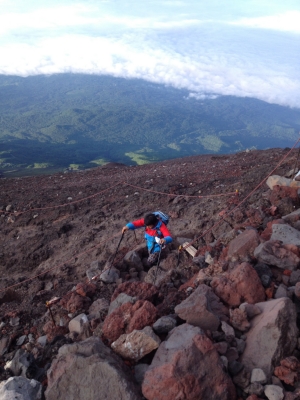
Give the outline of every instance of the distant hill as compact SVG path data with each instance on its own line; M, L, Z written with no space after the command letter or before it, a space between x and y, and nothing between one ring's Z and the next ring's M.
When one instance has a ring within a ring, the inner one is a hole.
M249 98L239 98L228 96L199 100L190 97L187 91L150 83L140 80L129 80L105 76L61 74L49 76L20 77L0 75L0 171L6 176L28 175L53 172L65 168L77 169L91 167L111 162L130 164L140 164L191 155L213 153L217 154L237 152L249 148L264 149L272 147L290 147L298 137L300 126L300 109L292 109Z

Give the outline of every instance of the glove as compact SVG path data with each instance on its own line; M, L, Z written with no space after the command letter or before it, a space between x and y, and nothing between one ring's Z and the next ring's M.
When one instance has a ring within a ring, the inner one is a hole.
M156 243L160 244L160 238L159 237L155 237L155 239Z

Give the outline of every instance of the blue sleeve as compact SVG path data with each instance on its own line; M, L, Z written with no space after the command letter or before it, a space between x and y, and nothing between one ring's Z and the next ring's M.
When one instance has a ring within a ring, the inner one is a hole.
M163 238L165 239L167 244L172 242L173 239L171 238L173 237L167 236Z
M133 230L137 228L133 225L134 224L130 222L126 224L127 227L131 230Z

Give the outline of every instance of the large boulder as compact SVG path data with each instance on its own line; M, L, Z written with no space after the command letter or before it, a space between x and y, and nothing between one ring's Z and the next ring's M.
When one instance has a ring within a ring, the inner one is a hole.
M260 238L256 230L252 229L247 229L229 243L227 256L228 260L233 261L251 261L255 249L260 243Z
M195 327L188 324L184 324L173 329L166 340L159 347L150 366L146 372L142 386L142 390L143 394L147 400L172 400L176 399L185 400L212 399L217 400L236 400L236 395L235 388L229 376L224 372L219 355L212 342L199 327Z
M175 307L175 313L182 319L191 325L197 326L205 330L216 331L220 325L220 321L224 320L228 321L228 317L229 313L227 308L223 305L218 297L214 293L211 288L206 285L202 284L185 300Z
M281 298L255 304L260 308L262 313L254 317L251 321L251 327L247 334L246 347L240 361L250 370L254 368L260 368L270 377L273 372L275 365L276 367L283 358L291 355L297 344L298 329L296 323L296 313L295 306L289 298Z
M282 241L274 240L270 240L261 244L254 250L254 255L260 262L275 266L282 269L295 270L299 267L300 263L300 259L295 253L290 250L289 245L285 245L280 242ZM277 226L282 226L281 224Z
M59 399L70 400L79 399L92 400L96 399L103 400L109 399L136 400L142 400L133 381L129 370L122 361L112 350L105 346L98 337L92 337L84 341L69 345L65 345L60 348L57 356L47 373L48 381L48 387L45 394L47 400L55 400Z
M230 306L238 306L243 302L247 302L251 304L257 303L265 300L265 292L259 277L257 273L251 265L245 262L236 267L232 270L212 279L211 286L217 296Z

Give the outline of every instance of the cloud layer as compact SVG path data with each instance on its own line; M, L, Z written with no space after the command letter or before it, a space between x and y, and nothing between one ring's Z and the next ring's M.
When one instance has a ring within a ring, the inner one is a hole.
M268 1L245 0L239 7L229 0L226 10L220 10L220 1L212 0L209 7L204 0L183 2L179 1L150 1L145 4L133 0L128 3L124 0L99 1L93 0L71 4L68 0L45 2L30 1L25 5L16 1L13 8L9 0L0 0L0 73L26 76L36 74L49 74L65 72L96 74L108 74L120 77L145 79L150 81L187 89L196 97L202 98L207 95L229 95L254 97L269 102L300 108L300 76L299 72L300 50L300 7L292 0L276 6Z

